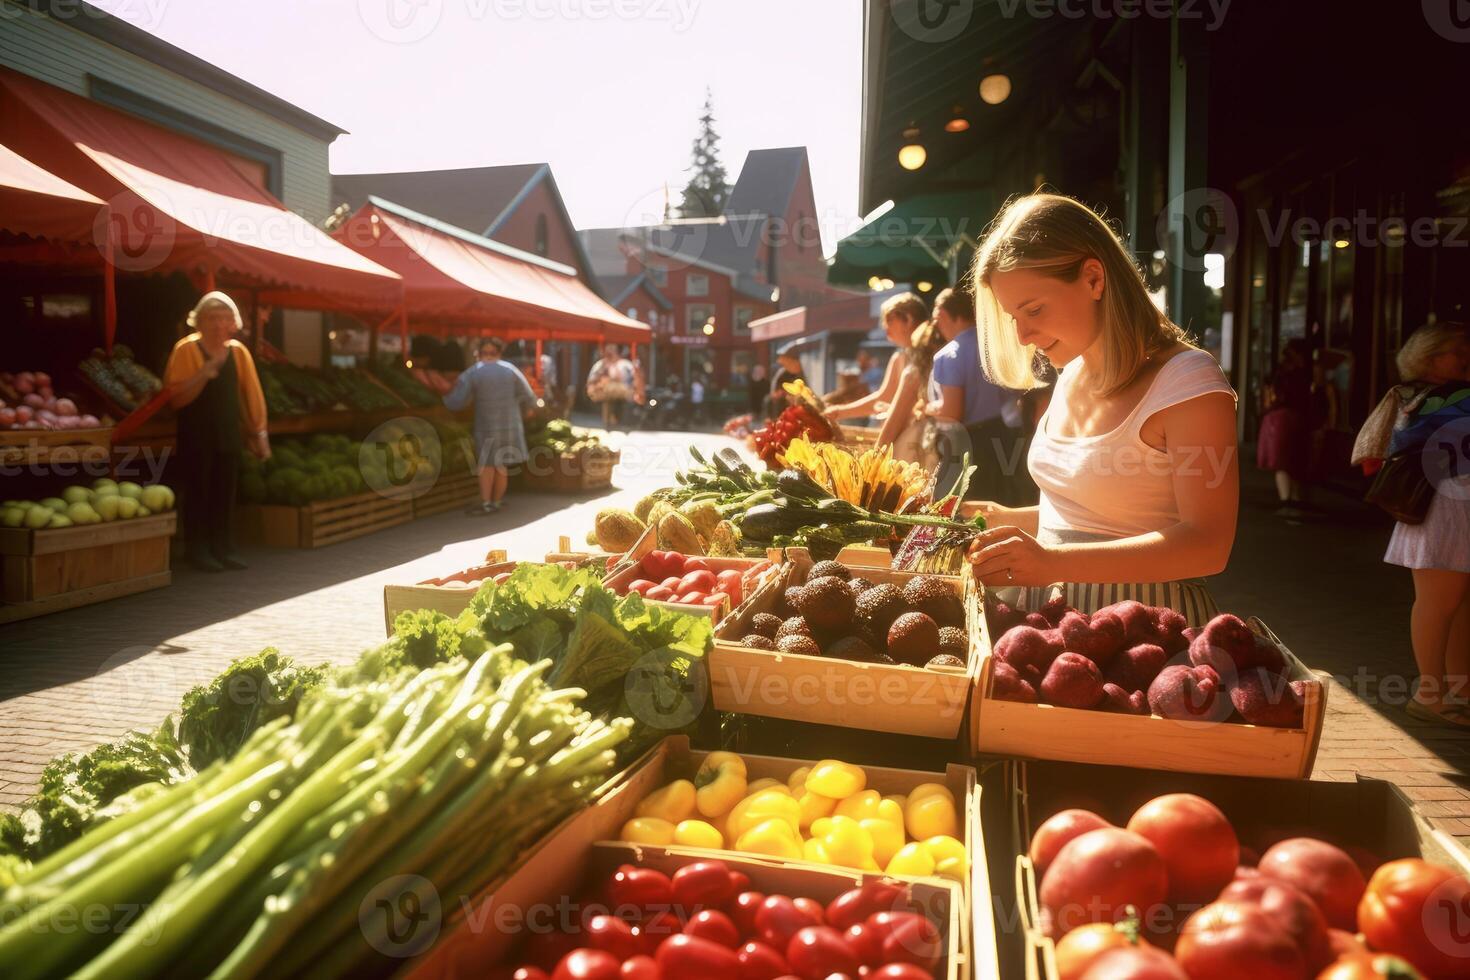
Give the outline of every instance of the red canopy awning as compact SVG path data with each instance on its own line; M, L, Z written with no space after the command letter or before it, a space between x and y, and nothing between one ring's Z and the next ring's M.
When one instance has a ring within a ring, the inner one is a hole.
M16 234L67 242L92 241L105 205L102 200L37 166L4 145L0 145L0 230Z
M645 343L651 339L651 328L618 312L580 281L574 269L478 236L374 197L334 233L345 243L399 274L403 279L405 306L411 321L430 320L438 327L457 332L490 332L509 339L528 338Z
M239 169L228 155L208 145L138 119L8 69L0 68L0 140L35 164L107 202L112 218L106 223L117 268L133 272L192 271L232 278L243 284L276 287L283 294L331 294L347 305L395 306L402 286L395 274L350 249L288 209Z

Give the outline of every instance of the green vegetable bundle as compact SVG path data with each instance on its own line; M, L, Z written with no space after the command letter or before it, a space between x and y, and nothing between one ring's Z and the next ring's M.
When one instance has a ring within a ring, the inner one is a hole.
M370 366L372 374L408 405L415 407L430 407L440 403L440 398L418 381L396 357L390 356Z
M520 851L581 804L608 777L630 722L596 720L575 705L581 691L552 689L542 678L551 663L524 664L504 645L467 659L455 659L421 671L390 670L374 677L371 656L337 683L309 693L290 722L284 716L257 729L237 754L160 793L20 874L0 902L0 959L12 979L69 974L86 978L158 975L234 977L376 975L399 965L383 956L395 938L381 918L362 914L390 880L419 875L449 908L503 872ZM84 930L74 926L80 908L94 915Z

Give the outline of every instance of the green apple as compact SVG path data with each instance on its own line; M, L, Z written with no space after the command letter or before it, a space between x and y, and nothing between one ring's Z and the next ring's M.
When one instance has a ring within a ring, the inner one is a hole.
M72 505L89 501L93 495L92 491L85 487L79 486L69 486L62 490L61 496L67 504Z
M11 528L17 528L23 525L27 510L16 506L8 506L0 510L0 526Z
M93 482L93 490L100 492L104 492L107 490L117 492L118 484L110 478L99 478Z
M137 517L144 517L151 516L151 511L140 504L136 514Z
M129 497L119 495L116 499L117 503L117 517L120 519L132 519L137 516L141 505L136 499Z
M117 491L120 496L134 499L138 499L141 495L142 487L136 483L129 481L122 481L117 484Z
M70 527L75 524L66 514L54 513L51 518L49 524L47 525L48 529L52 529Z
M92 507L104 522L110 522L117 519L119 515L119 509L122 498L115 493L97 495L92 502Z
M71 504L68 510L68 516L74 524L91 524L100 523L101 518L91 504L84 501Z
M160 484L156 484L143 488L141 496L141 503L151 511L155 513L168 510L173 507L175 499L174 492L167 486Z
M23 526L29 529L38 529L46 527L54 514L49 508L33 507L24 513Z
M64 513L68 505L66 501L56 497L49 497L43 499L38 502L38 506L46 507L57 513Z

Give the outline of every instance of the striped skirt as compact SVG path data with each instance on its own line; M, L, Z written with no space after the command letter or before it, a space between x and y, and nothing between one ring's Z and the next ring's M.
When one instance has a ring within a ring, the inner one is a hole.
M1120 601L1135 600L1149 606L1171 608L1182 614L1191 626L1203 626L1221 612L1203 579L1143 583L1056 583L1048 586L1027 588L1019 599L1026 609L1037 609L1057 595L1062 595L1067 605L1088 613ZM1080 532L1043 529L1037 538L1043 545L1108 540L1104 537L1089 535Z

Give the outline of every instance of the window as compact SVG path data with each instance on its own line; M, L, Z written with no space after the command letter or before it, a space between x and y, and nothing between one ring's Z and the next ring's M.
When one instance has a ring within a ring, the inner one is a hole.
M548 254L549 247L548 242L548 224L545 214L538 214L535 223L535 251L537 255L544 257Z
M692 297L703 297L709 295L709 277L701 274L687 274L686 279L686 295Z
M649 266L648 271L655 284L662 287L667 286L667 268L656 266Z
M626 311L626 315L631 319L639 319L637 308L629 306Z
M704 304L696 304L686 307L686 332L690 334L702 334L704 326L714 316L714 307Z
M753 308L746 306L740 306L735 309L734 317L735 319L735 331L738 333L750 333L750 323L753 318L754 312Z

